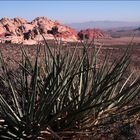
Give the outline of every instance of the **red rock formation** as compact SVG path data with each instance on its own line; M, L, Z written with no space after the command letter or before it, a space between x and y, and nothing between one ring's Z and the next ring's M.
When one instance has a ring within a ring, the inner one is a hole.
M16 26L21 26L23 24L27 24L28 23L25 19L17 17L17 18L12 19L14 20L14 24L18 25Z
M3 26L0 26L0 37L3 37L5 33L5 30Z
M28 42L27 40L31 41L29 42L34 42L38 41L42 39L40 33L43 34L44 37L48 39L53 39L53 35L48 33L47 31L52 29L53 27L57 26L60 34L56 35L63 40L68 41L77 41L78 38L77 35L76 31L73 29L72 29L69 27L62 25L58 22L57 21L53 21L45 17L37 17L31 22L30 23L25 20L21 18L16 18L12 19L6 18L2 18L0 21L0 36L4 35L5 33L5 40L11 40L11 42Z
M104 37L105 34L103 33L104 32L98 29L85 29L87 30L82 30L78 33L79 39L83 39L81 40L86 39L92 39L97 38Z
M32 22L28 22L25 20L21 18L16 18L12 19L6 18L2 18L0 21L0 39L11 41L11 43L22 43L31 44L31 42L37 42L43 40L41 33L47 39L54 39L53 34L49 34L48 31L50 31L53 27L57 27L58 28L58 32L55 37L56 37L64 41L78 41L78 35L81 39L85 38L90 39L101 37L105 36L104 35L104 34L101 30L97 29L91 29L81 30L77 36L77 32L73 29L67 26L63 25L62 25L57 21L53 21L45 17L36 17Z

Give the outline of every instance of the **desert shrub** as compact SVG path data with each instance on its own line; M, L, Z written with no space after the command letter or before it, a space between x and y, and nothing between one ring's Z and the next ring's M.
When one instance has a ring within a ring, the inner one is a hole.
M102 63L98 63L98 55L101 48L97 49L94 45L90 56L89 57L88 47L84 43L82 53L78 53L77 46L70 54L68 49L61 50L61 48L52 50L45 40L44 53L44 59L40 61L39 55L40 49L38 46L35 58L34 63L31 62L25 50L21 47L22 55L22 61L19 65L19 68L17 72L9 71L9 68L6 66L1 53L0 59L1 71L0 81L1 85L4 90L1 90L0 97L0 115L1 119L0 124L0 139L35 139L43 137L41 133L45 131L53 137L57 139L63 138L63 132L69 131L74 132L73 135L77 132L87 132L98 133L99 128L109 125L114 126L120 122L128 122L131 117L136 118L140 110L140 104L134 103L132 104L133 100L136 98L140 91L140 76L130 82L129 81L133 74L131 74L126 78L124 75L129 64L130 53L128 51L121 57L114 61L110 64L107 54Z

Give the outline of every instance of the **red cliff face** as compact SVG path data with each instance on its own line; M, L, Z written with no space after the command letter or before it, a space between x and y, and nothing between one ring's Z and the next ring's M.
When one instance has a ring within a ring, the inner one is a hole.
M81 40L86 39L91 39L104 37L104 35L103 31L102 31L99 29L87 29L85 30L81 30L78 34L79 39L83 39Z
M36 44L37 42L42 40L40 33L47 39L54 39L53 35L47 33L47 31L52 29L55 26L57 26L60 34L57 37L65 41L77 41L78 39L77 34L75 30L69 27L62 25L58 22L57 21L53 21L45 17L36 17L32 22L28 22L25 20L21 18L16 18L12 19L6 18L2 18L0 21L0 38L1 42L5 42L7 40L12 43L19 43L32 44ZM1 37L3 36L4 38Z

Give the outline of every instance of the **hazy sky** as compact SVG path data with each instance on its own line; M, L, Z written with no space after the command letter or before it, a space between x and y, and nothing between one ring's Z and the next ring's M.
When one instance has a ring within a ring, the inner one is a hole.
M68 23L76 22L91 21L103 20L124 21L140 21L140 1L40 1L40 2L36 0L37 1L0 1L0 18L5 17L13 18L14 17L21 17L25 18L30 21L31 20L38 16L45 16L51 19L61 21L59 22Z

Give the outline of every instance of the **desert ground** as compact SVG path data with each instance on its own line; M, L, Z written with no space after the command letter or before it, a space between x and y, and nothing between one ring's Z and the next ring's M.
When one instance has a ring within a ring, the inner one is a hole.
M132 54L131 56L132 62L131 62L134 67L135 65L135 69L140 69L140 37L122 37L118 38L99 38L94 40L96 41L89 41L89 45L91 42L91 50L94 45L98 48L101 47L101 50L103 53L109 50L113 53L113 56L111 56L115 58L117 57L124 52L127 48L131 48L131 52ZM5 44L0 44L0 49L4 57L7 62L11 63L12 66L14 66L13 64L15 60L20 60L21 56L21 48L19 47L23 46L26 49L29 56L30 57L33 59L35 55L36 51L36 47L39 45L31 45L13 44L7 44L3 43ZM64 48L67 48L73 50L73 49L77 43L78 42L63 42L62 44ZM48 42L50 46L55 46L54 41L55 40L50 40L46 41ZM77 48L78 50L82 49L82 45L79 41ZM45 44L44 41L42 44L46 45ZM39 46L42 48L44 47ZM58 46L59 48L59 45Z
M117 45L115 46L120 45L125 45L126 46L131 44L132 46L132 44L135 45L139 45L140 43L140 37L119 37L115 38L102 38L97 40L105 46L112 46Z

